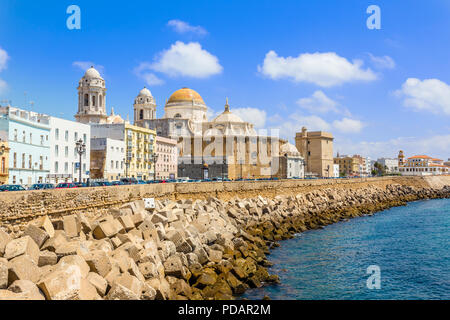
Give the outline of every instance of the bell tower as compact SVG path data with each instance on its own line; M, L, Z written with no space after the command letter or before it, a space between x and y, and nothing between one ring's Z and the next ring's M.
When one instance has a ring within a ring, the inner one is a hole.
M106 109L106 91L105 82L98 71L94 67L90 67L85 73L79 82L78 91L78 111L75 117L78 122L85 123L105 123L107 118Z
M155 101L150 91L145 87L139 92L139 93L135 100L134 105L134 124L138 126L145 127L145 120L151 120L156 119L156 106Z

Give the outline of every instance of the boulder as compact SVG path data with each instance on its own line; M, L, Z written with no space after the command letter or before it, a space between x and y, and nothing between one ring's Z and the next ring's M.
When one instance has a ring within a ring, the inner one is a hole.
M31 281L27 280L16 280L9 286L8 290L17 294L19 294L25 298L27 300L45 300L45 299L44 295L40 292L39 288Z
M81 225L75 215L68 215L63 218L63 227L66 234L69 238L73 238L78 236L81 230Z
M43 229L36 226L32 224L29 224L26 228L23 235L26 236L30 236L35 242L39 248L50 238L49 234Z
M48 216L45 215L37 219L32 222L35 226L44 230L49 236L51 238L55 236L55 230L51 221L48 217Z
M87 280L96 288L97 292L101 297L105 296L107 290L108 284L107 280L98 274L93 272L89 272L89 274L87 276Z
M8 286L8 261L4 258L0 258L0 289L6 289Z
M13 239L6 233L6 232L1 229L0 230L0 256L1 258L4 254L6 245Z
M114 283L110 290L109 291L106 297L107 300L140 300L140 297L133 292L122 285L118 283Z
M104 277L111 271L112 267L111 261L110 260L108 256L104 251L100 250L96 250L84 255L84 257L89 267L91 272L93 272L98 273L100 276Z
M22 255L28 255L35 264L39 263L38 262L39 254L39 248L33 239L29 236L25 236L20 238L12 240L6 245L4 257L9 260Z
M140 297L142 290L143 283L136 277L131 275L128 273L124 273L115 279L115 284L119 284L126 288L132 292L138 297Z
M8 282L10 284L17 280L29 280L33 282L38 281L40 276L39 269L36 263L27 255L22 255L13 259L8 262L8 267L9 271Z

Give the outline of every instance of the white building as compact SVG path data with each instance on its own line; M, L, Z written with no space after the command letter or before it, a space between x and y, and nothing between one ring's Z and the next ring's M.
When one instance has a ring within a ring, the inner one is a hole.
M273 172L276 172L275 167L277 164L279 166L279 172L278 176L282 178L304 178L305 174L305 163L304 159L300 154L298 150L294 145L289 143L284 143L280 148L280 153L279 162L280 163L276 164L273 160L272 167Z
M446 175L450 173L450 167L445 165L443 160L435 158L425 155L418 155L410 157L405 161L403 159L403 153L401 153L402 160L398 162L403 164L399 168L399 172L403 175L428 176L426 175Z
M398 159L394 158L378 158L377 161L380 164L384 167L386 168L386 172L389 173L395 173L399 171L398 166L399 168L399 164Z
M339 168L340 170L339 164L334 164L333 167L333 177L335 178L339 178L340 174Z
M84 182L89 178L90 164L90 126L77 122L54 117L50 117L50 173L47 180L52 183L67 182L79 182L80 157L76 149L76 141L81 140L86 144L86 150L81 159L81 165L82 181Z
M91 138L91 177L94 179L99 179L112 181L119 180L125 176L125 141L121 140L116 140L108 138Z
M7 134L10 151L9 156L9 184L18 184L29 185L40 182L44 182L49 172L49 136L50 132L49 117L46 115L9 106L0 107L0 130Z

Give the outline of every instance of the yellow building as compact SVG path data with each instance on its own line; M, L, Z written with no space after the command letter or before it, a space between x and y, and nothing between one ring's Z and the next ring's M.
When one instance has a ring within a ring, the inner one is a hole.
M125 159L126 169L125 176L135 178L139 180L148 180L153 179L154 168L153 157L156 147L156 131L126 123L125 126L125 137L126 155Z
M6 184L8 183L9 173L9 153L10 149L8 145L8 141L6 141L2 139L0 139L0 156L1 160L0 165L0 184Z
M334 164L339 164L339 170L340 176L353 176L358 175L360 174L360 170L361 158L357 156L344 156L340 157L334 158Z
M95 124L91 124L91 139L106 138L113 140L119 140L124 142L124 152L122 156L124 163L123 174L121 177L135 178L139 180L148 180L153 179L154 166L153 161L153 157L156 147L156 131L149 129L129 124L127 121L123 123ZM91 177L94 179L109 179L109 175L105 177L103 165L98 165L100 174L104 177ZM105 163L105 166L109 164L110 158L98 163ZM115 172L113 176L118 175Z

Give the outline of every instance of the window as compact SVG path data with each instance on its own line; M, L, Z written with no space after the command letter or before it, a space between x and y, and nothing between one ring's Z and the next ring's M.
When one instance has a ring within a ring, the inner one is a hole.
M40 144L43 145L44 145L44 137L42 134L40 137Z
M29 169L32 169L32 155L29 155Z
M89 106L89 98L88 94L85 94L84 97L84 104L85 106Z
M14 141L17 141L18 134L17 129L14 129Z
M23 139L24 144L26 139L26 134L24 130L23 133L23 137L22 135Z
M22 154L22 167L24 170L25 166L25 154Z
M17 168L17 154L18 153L14 152L13 157L13 167L16 168Z
M141 108L139 116L139 118L141 121L144 117L144 112Z
M59 146L57 145L55 145L55 157L58 157L59 153Z
M69 133L67 129L65 132L65 141L68 141L69 137Z
M95 96L92 96L92 105L95 106L96 106L96 101Z
M43 170L43 156L40 156L40 162L39 169L42 170Z
M58 127L55 131L55 140L58 140L59 138L59 131Z
M68 148L68 146L65 146L65 157L67 158L69 153Z
M67 175L68 171L68 162L65 162L64 169L64 171Z
M77 141L78 139L78 134L76 131L74 134L74 140Z
M86 143L87 137L87 135L85 134L83 134L83 142Z
M29 143L32 144L32 133L30 133L29 136L30 136L30 140Z

